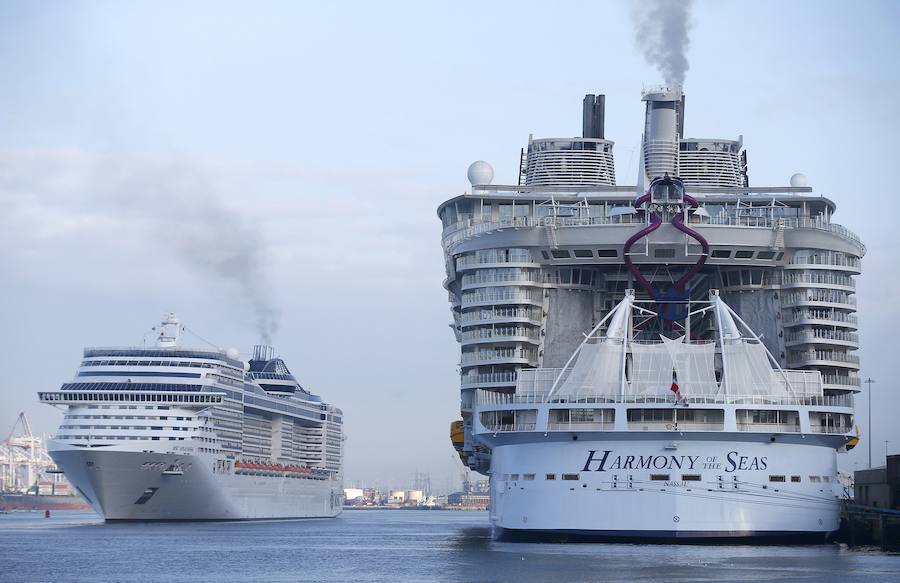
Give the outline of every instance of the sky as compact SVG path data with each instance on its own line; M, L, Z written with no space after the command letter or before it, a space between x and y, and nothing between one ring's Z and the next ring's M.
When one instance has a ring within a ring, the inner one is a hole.
M30 2L0 1L0 316L7 332L0 338L0 435L25 411L38 431L53 433L62 413L37 402L36 391L56 389L73 376L84 346L137 345L165 311L175 311L195 336L248 353L264 328L298 380L345 410L347 485L409 486L414 472L428 472L436 489L453 487L462 469L448 441L448 428L458 414L458 347L452 335L436 206L467 189L467 165L480 158L493 164L496 183L515 184L519 152L529 138L578 136L583 94L607 94L607 138L614 140L618 183L634 184L642 120L641 87L662 81L637 46L629 2L130 2ZM745 138L752 186L785 186L793 172L805 172L814 190L839 204L835 220L861 235L868 246L858 291L863 378L873 377L873 463L883 462L885 448L900 454L894 344L900 318L900 266L891 183L900 132L900 8L893 2L693 2L690 19L685 132L689 137ZM839 462L846 471L867 466L866 441ZM857 399L857 420L865 436L869 428L864 394Z

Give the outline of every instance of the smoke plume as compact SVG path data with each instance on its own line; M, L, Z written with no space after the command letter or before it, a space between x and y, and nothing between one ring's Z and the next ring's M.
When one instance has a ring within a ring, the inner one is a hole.
M692 0L634 0L632 7L632 16L635 25L636 43L643 53L647 62L657 68L668 86L683 85L689 65L686 55L689 45L689 16Z
M269 344L278 327L279 313L272 300L265 268L267 258L265 243L259 232L238 212L226 206L202 173L189 165L176 163L162 164L100 164L94 183L103 185L101 197L108 211L147 229L154 244L168 246L177 259L210 280L209 294L236 293L252 309L259 335L264 343ZM252 201L252 193L246 193L244 200Z

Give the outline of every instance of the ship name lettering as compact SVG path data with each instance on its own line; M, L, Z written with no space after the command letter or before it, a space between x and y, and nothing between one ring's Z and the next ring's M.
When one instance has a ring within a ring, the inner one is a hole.
M729 473L739 470L763 470L767 469L767 456L740 456L738 451L731 451L726 455L727 466L724 470Z
M624 456L618 455L611 459L612 450L604 450L599 455L597 450L589 450L587 459L581 471L601 471L621 469L670 469L682 469L693 470L700 456L694 455L670 456L651 455L643 456L628 455ZM593 467L594 463L598 465Z

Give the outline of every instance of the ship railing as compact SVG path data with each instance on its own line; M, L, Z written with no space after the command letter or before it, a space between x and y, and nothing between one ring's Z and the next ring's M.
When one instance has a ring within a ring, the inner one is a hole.
M548 431L612 431L614 427L614 422L548 422Z
M861 387L860 378L856 376L829 374L827 375L823 375L822 380L824 385L840 385L854 387Z
M248 372L249 376L254 379L275 380L284 380L296 382L295 377L291 374L280 373L258 372Z
M498 432L534 431L536 427L536 423L532 422L526 423L498 424L485 424L485 429L489 431Z
M50 391L38 393L40 403L52 404L93 403L99 402L108 403L176 403L190 405L208 405L221 403L225 393L199 392L153 392L127 391L117 392L113 391L93 392L71 391Z
M498 405L534 404L540 403L557 404L613 404L617 403L632 404L675 404L675 396L657 395L590 395L569 397L553 396L548 399L546 392L536 393L508 393L479 389L475 393L475 407ZM841 407L853 407L853 394L833 395L800 395L795 396L739 395L685 396L678 401L678 406L689 406L693 404L743 405L787 405Z
M671 421L628 421L628 429L634 431L724 431L724 422L677 422L673 420Z
M447 247L461 241L487 233L508 228L596 226L633 225L644 224L645 220L638 214L611 216L576 216L568 217L554 216L532 217L510 217L497 220L482 221L478 219L467 219L453 224L444 229L443 245ZM730 226L771 229L780 227L794 229L815 229L829 232L855 244L863 255L866 249L859 236L840 224L829 222L823 219L803 217L788 218L767 216L728 214L713 215L698 225Z
M753 432L757 431L764 432L791 433L795 433L800 432L800 428L798 424L786 423L744 423L738 422L737 427L738 431L748 431Z
M818 425L811 425L810 430L814 433L843 434L851 433L854 430L853 427L845 425L841 426L841 425L824 426Z

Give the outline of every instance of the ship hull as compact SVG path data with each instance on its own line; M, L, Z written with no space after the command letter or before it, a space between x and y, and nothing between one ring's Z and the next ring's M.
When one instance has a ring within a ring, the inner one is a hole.
M679 442L612 436L592 439L581 433L578 441L512 443L493 448L491 464L491 520L496 538L512 540L545 539L568 540L633 540L667 542L754 541L820 542L839 527L839 505L832 476L836 476L836 451L828 444L772 443L711 439L679 437Z
M341 510L341 481L335 480L234 474L230 472L216 472L215 456L125 451L100 450L58 445L48 452L71 483L106 521L186 521L324 518L337 516ZM167 468L177 468L177 472L167 472Z

